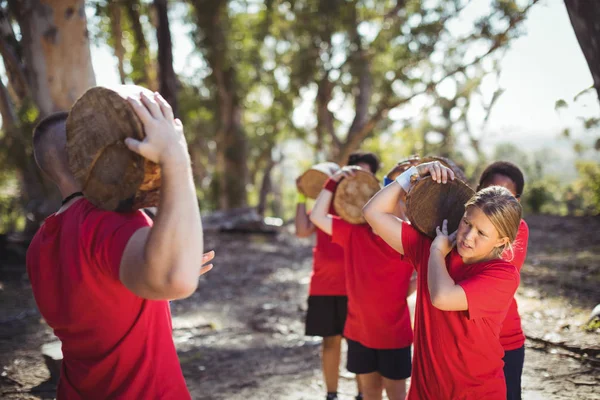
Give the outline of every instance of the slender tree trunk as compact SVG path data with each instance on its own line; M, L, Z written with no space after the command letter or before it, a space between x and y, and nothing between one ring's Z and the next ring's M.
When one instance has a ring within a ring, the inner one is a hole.
M157 33L158 51L159 90L162 95L169 103L172 107L176 116L177 114L177 102L178 80L173 67L172 43L168 15L168 0L154 0L154 4L158 19Z
M268 195L272 192L272 172L274 167L276 163L271 157L264 171L262 182L259 194L259 202L257 207L257 211L259 215L264 216L267 206Z
M202 32L201 45L205 48L206 58L212 70L211 78L215 87L215 95L218 106L218 128L216 134L217 155L216 160L216 177L218 181L216 187L218 195L220 209L229 209L247 206L246 185L248 181L247 154L247 140L245 132L242 126L242 117L243 109L238 94L235 66L231 65L228 58L228 45L226 34L228 19L227 1L205 0L191 1L194 6L198 26Z
M565 0L565 4L576 36L591 72L595 89L600 101L600 2L592 0Z
M124 67L125 50L122 39L123 34L122 25L122 12L121 5L115 0L110 0L108 7L108 12L110 20L111 37L115 55L118 61L118 70L121 84L126 84L126 75Z
M150 69L148 47L141 22L141 15L140 11L141 5L139 0L123 0L132 31L134 40L134 52L131 58L131 63L133 71L131 77L135 84L138 84L153 89L154 86L151 81L149 71Z

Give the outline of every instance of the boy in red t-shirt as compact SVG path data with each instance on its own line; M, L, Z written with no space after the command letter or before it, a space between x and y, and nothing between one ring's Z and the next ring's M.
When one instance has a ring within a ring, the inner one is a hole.
M203 267L199 260L210 261L214 253L203 255L202 229L188 153L181 122L174 119L170 107L158 93L151 98L142 94L142 101L128 99L144 125L146 137L142 142L126 139L128 148L161 165L162 181L160 205L154 224L140 211L122 214L98 209L84 198L79 185L70 171L66 151L65 113L54 114L41 122L35 129L33 139L34 155L40 169L56 183L64 199L62 207L47 219L36 234L27 252L27 269L36 302L42 315L62 343L63 359L57 393L57 399L190 399L172 338L171 318L168 300L186 297L195 292L199 275L209 271L212 265Z
M316 201L310 219L321 230L332 237L332 242L340 245L344 250L344 266L348 299L348 313L344 330L344 335L348 343L347 366L349 371L357 374L365 400L380 400L384 387L390 400L400 400L405 398L406 392L405 380L411 375L411 347L413 336L406 298L409 294L413 266L388 245L366 224L353 225L327 212L330 208L334 189L341 178L352 179L354 173L352 167L345 167L330 178Z
M504 349L504 372L507 390L507 400L521 400L521 377L523 369L525 350L524 345L525 341L516 299L513 298L500 333L500 342ZM505 161L500 161L490 164L483 172L479 181L478 190L491 186L502 186L509 190L519 201L524 189L524 176L517 165ZM504 251L502 258L512 263L520 271L526 258L529 230L526 222L522 219L520 223L518 232L512 251Z
M501 254L515 239L521 217L521 205L505 188L493 187L479 191L466 205L466 210L456 233L448 234L445 220L434 241L420 233L409 224L395 217L394 208L403 194L408 192L415 181L427 175L440 184L454 178L454 173L437 161L412 167L374 196L364 208L365 218L387 243L413 263L418 272L418 282L415 321L415 345L413 367L408 399L432 400L447 399L480 400L504 400L506 396L502 359L503 349L499 342L500 329L519 282L519 274L515 267L501 258Z
M336 400L339 375L339 367L341 355L341 343L347 312L347 304L348 300L344 275L343 250L340 246L332 242L331 236L314 226L306 209L306 198L299 190L295 220L296 236L301 237L308 237L316 232L316 244L313 250L313 269L309 289L308 307L306 317L305 334L311 336L319 336L323 338L322 347L322 367L327 394L326 400ZM360 167L370 171L374 174L379 170L379 160L375 154L361 151L350 154L347 164ZM357 382L358 388L358 394L356 400L362 400L360 382ZM330 206L330 213L335 214L335 210Z

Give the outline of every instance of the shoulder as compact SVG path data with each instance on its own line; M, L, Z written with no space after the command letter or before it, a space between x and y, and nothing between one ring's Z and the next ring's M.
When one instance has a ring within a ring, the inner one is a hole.
M494 276L501 279L519 281L519 272L517 268L511 263L502 259L497 259L482 263L481 271L489 275Z
M115 230L130 225L139 227L150 226L152 225L152 220L140 210L125 213L103 210L89 203L81 210L83 221L82 228L87 231L100 229L101 230Z
M517 236L527 235L527 237L529 233L529 229L528 225L524 219L521 219L519 227Z

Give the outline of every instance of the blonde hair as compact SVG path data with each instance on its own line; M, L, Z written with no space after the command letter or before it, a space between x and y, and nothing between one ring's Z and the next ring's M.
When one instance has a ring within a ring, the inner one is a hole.
M498 186L491 186L478 191L465 205L466 209L473 206L479 208L490 220L496 229L498 233L499 238L507 237L510 241L506 244L494 249L494 255L499 258L507 248L513 251L512 244L517 236L522 214L522 208L519 202L511 193L508 189Z

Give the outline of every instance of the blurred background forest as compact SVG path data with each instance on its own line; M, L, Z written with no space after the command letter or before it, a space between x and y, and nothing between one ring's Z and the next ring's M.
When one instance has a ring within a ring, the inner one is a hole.
M598 44L589 40L590 33L600 37L599 22L587 21L576 0L358 0L69 0L35 1L0 0L0 112L3 120L0 136L0 233L19 232L31 235L47 215L60 207L60 197L53 185L40 175L32 157L31 132L37 120L53 111L67 110L89 86L133 83L162 92L184 123L202 212L254 206L261 215L290 219L295 208L295 177L314 163L329 160L343 164L351 151L362 149L376 152L384 162L379 178L399 160L412 154L452 157L474 180L489 161L501 159L516 162L526 173L527 184L523 201L527 212L582 216L600 214L600 71L590 72L588 65L600 65Z

